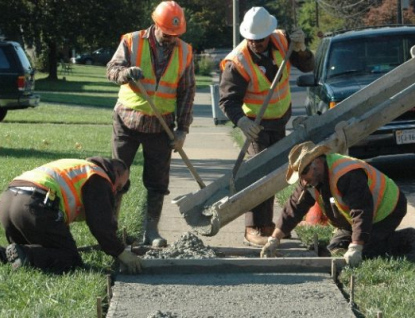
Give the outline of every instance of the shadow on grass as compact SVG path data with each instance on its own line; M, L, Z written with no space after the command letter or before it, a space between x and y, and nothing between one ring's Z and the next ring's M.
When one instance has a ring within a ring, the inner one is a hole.
M115 94L118 90L119 86L112 83L108 81L99 82L93 81L80 81L60 80L54 81L47 79L40 79L36 81L36 91L44 91L67 92L72 92L97 93L101 93L107 89L111 89ZM97 88L86 88L89 86ZM104 89L97 89L101 87ZM88 76L89 78L92 76Z
M102 94L106 94L102 91L100 96L82 95L82 93L62 93L64 92L57 93L43 92L39 92L41 98L41 102L51 103L55 103L73 105L91 108L113 108L117 100L117 97L111 96L102 96Z
M10 158L26 158L29 160L30 158L43 159L47 162L65 158L85 159L89 157L96 156L108 157L108 152L93 152L95 153L84 151L80 152L78 157L75 152L64 152L58 151L56 152L39 150L22 148L23 149L19 149L2 147L0 149L0 156L6 156Z

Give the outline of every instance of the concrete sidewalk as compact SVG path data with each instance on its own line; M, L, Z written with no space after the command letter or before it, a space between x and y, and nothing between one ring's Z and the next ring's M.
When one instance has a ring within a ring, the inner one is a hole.
M194 121L191 127L185 143L184 150L193 165L203 181L207 185L224 175L226 171L231 170L239 153L240 148L235 144L230 134L233 127L226 125L215 125L212 116L211 97L209 88L197 92L195 100L194 113ZM171 194L166 196L160 225L160 233L171 243L179 238L183 233L191 230L180 213L178 206L172 203L172 199L185 194L198 191L200 188L181 158L178 153L173 153L170 184L169 189ZM221 229L217 235L213 237L200 237L203 241L205 245L216 246L242 247L244 231L244 217L242 216Z

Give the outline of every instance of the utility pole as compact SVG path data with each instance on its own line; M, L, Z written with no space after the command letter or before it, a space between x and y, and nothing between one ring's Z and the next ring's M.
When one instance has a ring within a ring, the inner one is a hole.
M240 41L239 32L239 0L233 0L233 48L234 48L238 45Z
M319 1L315 0L315 4L316 20L316 27L319 27L319 7L318 2Z
M401 4L402 0L397 0L397 24L402 24L402 6Z

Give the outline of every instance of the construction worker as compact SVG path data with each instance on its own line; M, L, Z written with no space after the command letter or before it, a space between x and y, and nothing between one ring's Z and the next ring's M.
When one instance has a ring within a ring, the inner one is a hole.
M117 222L113 214L115 192L128 191L129 179L129 170L125 163L118 159L108 159L100 157L92 157L85 160L73 159L64 159L53 161L27 172L13 179L8 188L0 197L0 221L4 228L7 239L10 244L7 248L0 248L0 257L3 263L9 261L14 269L24 266L30 266L45 270L60 273L83 265L82 260L70 231L69 225L73 222L85 220L87 225L105 253L118 258L124 271L133 274L140 272L141 268L139 258L134 254L126 250L124 245L117 235Z
M330 148L308 141L293 147L288 156L288 167L286 177L287 182L293 184L299 179L299 183L286 203L278 220L274 231L261 251L261 257L275 256L280 240L300 222L309 209L317 201L325 215L336 230L327 248L332 254L336 252L345 251L344 257L347 263L352 266L358 266L364 257L374 257L385 254L394 255L395 231L401 222L407 211L407 200L394 181L364 161L336 153L330 153Z
M193 119L192 111L195 92L195 82L193 56L191 46L178 38L186 32L186 22L183 9L174 1L163 1L156 8L152 14L153 24L148 29L134 32L123 35L118 48L112 59L107 66L107 76L109 80L121 85L117 102L114 110L112 145L113 149L113 157L123 159L130 168L140 144L142 146L144 159L142 176L144 185L147 190L144 243L157 247L163 247L167 245L167 241L159 235L158 226L161 214L165 195L170 194L168 189L171 155L172 149L177 150L182 148L191 123ZM168 126L174 131L175 140L171 142L148 102L132 82L140 80Z
M220 97L219 106L233 123L240 128L251 143L248 149L248 154L253 156L284 138L286 125L291 115L291 97L289 79L291 66L295 66L302 72L312 71L314 67L314 57L311 51L306 48L304 32L300 29L295 30L288 38L283 30L277 29L277 19L262 7L252 7L245 15L240 27L240 34L245 38L221 63L222 74L220 84ZM260 247L265 245L275 226L273 222L274 202L274 196L264 202L245 214L245 230L244 243L251 246ZM264 101L276 74L288 50L288 44L291 40L293 51L283 71L282 76L275 90L259 125L254 122Z

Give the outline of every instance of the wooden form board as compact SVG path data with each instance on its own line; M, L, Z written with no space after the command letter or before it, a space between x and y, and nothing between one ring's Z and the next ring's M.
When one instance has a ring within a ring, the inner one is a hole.
M264 273L268 272L283 273L332 273L333 262L336 269L340 269L345 266L345 262L343 258L320 257L309 257L293 258L223 258L201 259L142 259L143 274L179 274L214 273L236 273L251 272Z

